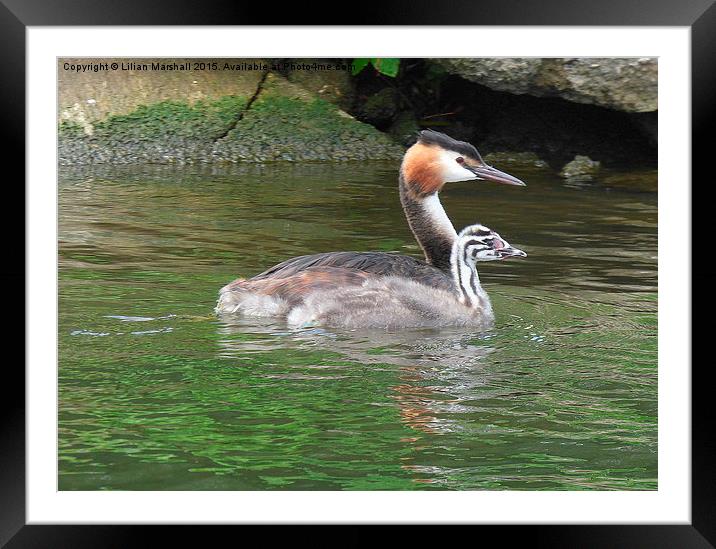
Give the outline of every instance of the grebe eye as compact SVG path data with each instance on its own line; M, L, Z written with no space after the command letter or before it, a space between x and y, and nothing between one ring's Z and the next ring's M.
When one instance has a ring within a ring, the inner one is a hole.
M455 159L458 164L463 164L464 162L464 158L462 157L458 157Z

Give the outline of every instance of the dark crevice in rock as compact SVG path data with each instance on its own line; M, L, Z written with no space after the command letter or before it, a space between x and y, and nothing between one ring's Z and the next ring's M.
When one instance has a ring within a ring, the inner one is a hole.
M254 93L249 99L246 105L238 115L233 123L223 132L214 139L214 143L227 137L230 132L236 128L236 127L250 109L257 98L258 98L262 91L267 78L270 71L264 71Z

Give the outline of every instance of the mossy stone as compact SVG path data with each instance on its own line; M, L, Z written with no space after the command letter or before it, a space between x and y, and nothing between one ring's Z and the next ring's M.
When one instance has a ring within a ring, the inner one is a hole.
M271 74L267 77L254 101L242 96L227 96L215 100L194 102L168 101L139 107L130 113L112 116L91 125L91 134L80 123L62 122L59 133L59 156L61 165L99 163L246 162L332 160L395 159L402 155L403 149L372 126L359 122L334 105L279 76Z

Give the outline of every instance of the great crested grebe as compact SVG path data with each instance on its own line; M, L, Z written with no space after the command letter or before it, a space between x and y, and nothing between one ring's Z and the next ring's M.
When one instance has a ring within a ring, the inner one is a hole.
M480 224L465 227L457 237L451 247L449 272L422 263L425 274L417 280L394 274L384 275L332 266L312 266L292 275L269 279L257 277L233 282L221 290L217 311L221 313L241 313L262 316L282 316L294 327L323 326L350 328L372 328L391 329L415 327L467 326L485 330L492 325L494 317L489 297L481 286L475 262L527 256L525 252L511 246L495 232Z
M445 283L444 273L450 274L452 250L457 234L437 196L445 183L472 180L488 180L513 185L525 186L521 180L487 165L474 146L430 129L419 133L417 142L406 151L399 173L399 185L400 199L409 225L425 256L425 261L388 252L330 252L297 257L283 262L248 280L239 279L221 289L216 312L238 312L271 315L263 297L275 295L283 300L290 293L329 290L362 282L365 275L398 276L428 285ZM239 293L245 301L245 306L236 306ZM247 290L257 298L251 300L247 295ZM259 301L264 302L264 306L258 306Z

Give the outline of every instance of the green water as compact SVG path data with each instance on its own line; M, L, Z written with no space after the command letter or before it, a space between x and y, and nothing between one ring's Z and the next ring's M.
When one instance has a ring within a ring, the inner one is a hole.
M426 490L655 490L657 481L657 193L628 191L607 182L569 186L548 170L504 162L497 166L527 181L526 189L471 182L451 184L441 198L457 228L479 221L500 232L512 244L528 252L527 259L480 264L481 277L496 310L496 329L482 334L459 330L416 330L393 334L312 329L292 331L279 321L238 318L228 324L212 314L219 287L239 276L249 276L291 256L330 250L390 250L419 255L398 203L395 164L380 163L157 168L152 166L61 172L59 186L59 489L64 490Z

